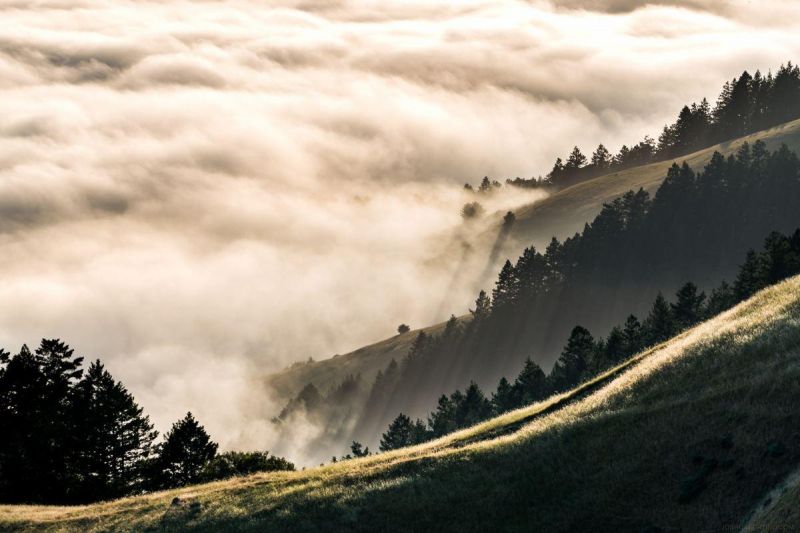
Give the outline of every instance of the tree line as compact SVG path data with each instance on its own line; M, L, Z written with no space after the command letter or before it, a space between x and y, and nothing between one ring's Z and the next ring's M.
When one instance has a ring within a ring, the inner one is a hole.
M271 456L266 452L234 452L218 453L218 446L191 413L175 423L161 440L147 416L121 382L115 380L98 360L83 368L84 358L77 356L72 348L58 339L43 339L34 352L24 345L15 356L0 349L0 501L8 503L85 503L267 470L290 470L295 467L283 458Z
M674 123L665 125L657 139L649 136L631 146L624 145L614 155L601 143L588 157L577 146L563 159L559 157L546 177L526 179L518 178L505 180L506 185L524 188L547 187L565 188L576 183L609 173L682 156L713 145L800 118L800 67L789 62L780 67L774 75L769 71L765 76L759 70L752 75L746 71L724 84L713 108L707 99L684 106L680 111ZM501 182L485 177L477 188L465 183L466 190L487 193L501 186Z
M571 389L607 369L618 365L647 347L658 344L689 328L734 306L763 288L800 273L800 228L789 237L777 232L770 233L761 252L749 251L732 285L724 281L707 296L693 282L687 282L677 292L673 302L668 302L659 291L646 318L641 322L633 313L621 324L613 327L605 338L595 339L587 329L579 325L573 328L557 361L548 376L531 358L526 359L521 371L512 384L503 376L489 398L473 380L463 393L460 389L439 398L436 408L427 416L427 421L414 419L401 412L390 424L380 439L380 451L387 451L428 441L504 413L547 398L551 395ZM428 342L425 333L420 333L414 347ZM361 443L353 442L353 447L361 452ZM476 309L483 305L476 302Z
M719 279L738 277L738 264L748 248L757 246L771 230L787 232L800 225L800 161L785 145L771 153L760 140L752 146L745 143L729 158L716 153L702 172L696 173L687 165L673 165L653 198L643 190L629 192L605 205L598 216L578 234L561 242L554 238L542 252L529 246L515 262L506 261L491 292L480 291L469 318L451 317L438 335L419 335L402 361L394 361L378 374L368 390L353 395L347 409L358 414L353 436L357 440L371 439L399 412L418 413L434 403L442 390L453 389L477 376L482 385L496 381L532 353L539 354L539 364L549 369L576 323L591 331L607 331L630 314L647 315L659 291L667 291L692 278L699 293L710 289L706 304L719 311L731 291L743 291L744 284L710 290ZM616 330L612 332L609 351L619 344Z

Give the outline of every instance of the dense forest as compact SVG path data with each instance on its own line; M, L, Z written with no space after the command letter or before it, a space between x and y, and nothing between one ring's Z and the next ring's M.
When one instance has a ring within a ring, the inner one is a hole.
M613 327L605 338L595 339L587 329L579 325L574 326L549 376L529 357L513 383L502 377L493 393L488 398L473 380L464 391L459 390L439 398L435 410L428 415L427 421L413 419L401 412L391 423L380 439L380 451L386 451L431 440L506 412L546 398L552 394L571 389L601 372L617 365L649 346L654 346L693 326L726 310L751 296L759 290L800 273L800 227L790 237L774 231L766 239L761 253L750 251L746 254L733 285L723 280L708 296L690 281L677 291L673 302L668 302L661 293L657 295L644 321L632 314L623 323ZM424 350L424 346L433 341L421 332L415 343L414 351ZM357 457L370 452L358 442L353 442L352 453Z
M369 441L399 412L418 417L446 390L453 390L472 380L486 388L530 358L547 370L556 362L564 340L578 323L588 331L607 331L631 314L645 316L659 292L673 292L691 279L700 292L713 288L722 279L734 278L745 251L757 247L771 231L790 232L800 225L800 160L785 146L771 153L761 141L751 146L746 144L728 159L716 152L702 172L696 173L686 165L673 165L652 200L645 191L631 191L604 206L600 214L579 233L563 242L553 239L544 251L528 247L515 262L506 261L490 294L480 292L468 320L452 317L439 336L422 336L415 342L404 360L394 362L378 374L370 387L359 375L347 378L345 387L322 394L310 383L281 416L288 421L292 410L304 410L321 423L337 419L337 427L329 426L324 439L340 440L350 438ZM346 435L341 420L356 418L354 428ZM716 307L722 296L712 292L710 299Z
M566 158L558 158L547 176L529 179L517 178L505 180L506 185L524 188L541 187L563 188L601 175L650 163L676 158L709 146L800 118L800 67L789 62L780 67L775 74L764 75L758 71L752 75L745 71L739 76L725 83L713 108L707 99L682 107L674 123L665 125L657 140L649 136L630 147L624 145L614 155L601 143L588 157L576 145ZM467 190L488 193L502 186L501 182L485 177L477 187L465 184Z
M0 490L0 503L84 503L261 471L294 469L290 462L263 452L234 452L218 453L218 447L191 413L175 423L160 441L150 421L121 382L115 380L98 360L83 369L83 357L78 357L68 345L56 339L43 341L34 352L24 345L16 355L0 350Z

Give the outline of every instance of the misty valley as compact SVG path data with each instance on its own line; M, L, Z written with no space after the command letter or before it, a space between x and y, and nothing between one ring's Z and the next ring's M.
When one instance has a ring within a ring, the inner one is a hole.
M0 531L345 531L742 532L800 531L800 65L800 7L786 2L495 0L461 2L225 2L53 1L4 5L0 37L0 247L3 251L0 326Z

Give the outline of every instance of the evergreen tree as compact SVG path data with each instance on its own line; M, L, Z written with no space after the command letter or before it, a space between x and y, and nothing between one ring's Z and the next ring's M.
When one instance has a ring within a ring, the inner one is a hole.
M517 277L515 269L509 260L506 261L500 272L495 288L492 293L492 309L498 309L513 304L517 298L519 289Z
M627 318L623 328L624 346L624 353L626 357L636 354L644 347L642 327L637 317L631 314Z
M463 401L456 407L456 420L459 427L465 427L473 425L490 417L492 413L492 408L491 403L486 397L478 385L473 380L469 385L465 392Z
M514 407L518 407L532 403L546 398L550 391L549 390L547 378L542 368L529 357L525 361L522 370L514 382L513 389Z
M203 468L215 457L218 445L212 441L205 430L189 411L184 418L174 424L159 447L158 456L155 461L156 471L154 483L159 488L179 487L198 482Z
M379 449L384 452L408 446L412 444L412 424L411 420L407 415L400 413L391 423L388 429L381 437Z
M680 329L688 328L700 322L704 316L704 304L706 297L703 292L698 293L698 288L693 282L687 282L676 294L676 302L670 304L671 314L675 325Z
M738 276L734 284L734 293L738 301L742 301L748 298L763 287L762 285L759 272L761 267L758 255L754 250L749 250L747 254L745 261L740 267Z
M669 305L666 301L661 292L659 292L654 302L650 312L645 322L644 328L646 333L646 337L649 344L656 344L664 341L675 335L675 325L671 314Z
M579 148L575 146L572 151L565 165L565 169L572 171L577 170L585 166L587 162L587 159L585 155L583 155Z
M73 499L86 502L119 497L136 492L143 488L145 468L152 451L152 444L157 435L148 419L128 391L105 370L100 362L96 361L89 368L85 376L76 386L72 396L72 427L77 437L71 459L71 466L74 470Z
M353 456L357 458L362 457L370 456L369 447L364 447L360 442L356 441L352 441L350 448Z
M706 308L706 318L710 318L731 308L736 304L736 296L732 288L727 282L723 281L720 286L711 291Z
M495 414L501 414L515 408L515 405L512 387L506 378L502 377L499 382L496 392L492 393L491 403Z
M436 410L429 416L428 423L434 436L439 437L454 431L457 427L455 420L456 412L456 406L454 401L446 395L439 396Z
M475 309L470 311L473 317L473 322L478 323L488 318L491 313L491 302L485 291L481 290L475 302Z
M608 336L605 343L604 357L607 364L616 364L627 356L626 343L624 331L618 326L613 327ZM600 371L603 367L596 369Z
M578 384L583 377L593 353L595 345L594 340L589 331L580 326L576 326L572 331L565 347L553 368L550 377L553 388L556 392L568 390Z

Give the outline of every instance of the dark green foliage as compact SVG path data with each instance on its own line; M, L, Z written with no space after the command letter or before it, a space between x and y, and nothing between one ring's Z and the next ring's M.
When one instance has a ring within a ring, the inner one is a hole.
M514 382L513 389L514 408L522 406L546 398L550 393L548 380L543 370L530 357L525 360L522 370Z
M232 451L219 454L205 464L198 476L201 481L211 481L224 479L236 476L242 476L259 472L282 471L291 471L295 470L294 464L280 457L273 456L266 452L238 452Z
M644 325L645 331L645 335L648 344L656 344L664 341L673 336L676 331L676 326L669 305L663 295L659 292Z
M410 418L401 412L390 425L388 429L382 436L380 442L380 450L384 452L423 442L427 439L427 433L424 422L420 420L412 422Z
M515 407L515 401L512 386L505 377L502 377L498 384L497 390L492 395L491 401L494 413L499 414L503 413L512 409Z
M75 445L70 462L70 468L73 472L72 493L77 501L92 501L115 498L140 491L144 488L147 462L152 452L152 445L157 435L151 423L126 389L107 372L99 361L95 361L72 392L72 428L79 441Z
M0 502L85 503L139 493L147 489L178 486L201 479L200 472L215 455L216 446L191 415L174 426L163 445L154 446L157 433L147 417L121 382L116 381L98 360L92 363L84 374L82 367L83 357L77 357L69 346L59 340L44 339L33 354L25 345L13 358L7 351L0 350L0 482ZM242 473L267 456L245 455L228 457ZM267 463L270 468L286 467L284 459L270 457Z
M761 288L762 284L760 277L760 262L758 256L755 251L751 250L747 253L745 261L741 266L734 285L734 294L739 301L748 298Z
M401 335L410 331L410 327L406 324L400 324L397 329L397 333Z
M670 305L670 309L673 321L678 328L683 329L690 327L701 321L704 316L704 305L706 297L703 292L698 292L697 286L691 282L687 282L676 294L676 301Z
M706 307L706 318L715 316L720 313L732 307L736 302L736 296L732 287L727 282L723 281L720 286L714 289L709 297Z
M364 447L360 442L356 441L352 441L350 448L352 453L353 457L365 457L370 455L369 447Z
M553 389L557 392L568 390L580 382L594 353L595 345L594 340L589 331L580 326L576 326L572 331L565 347L555 364L550 376Z
M153 481L155 486L159 488L178 487L198 482L201 478L201 472L216 455L218 445L212 441L207 433L190 412L184 418L175 423L165 436L164 442L160 445L158 456L154 464L157 473Z

